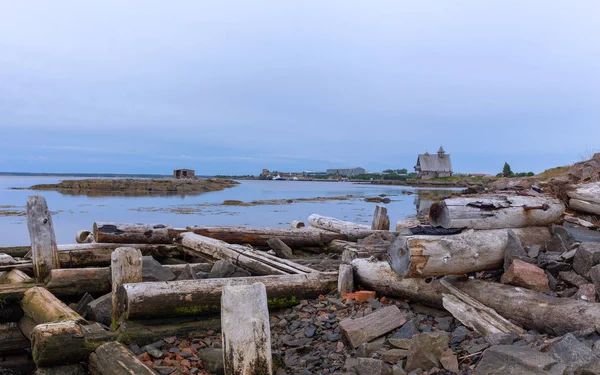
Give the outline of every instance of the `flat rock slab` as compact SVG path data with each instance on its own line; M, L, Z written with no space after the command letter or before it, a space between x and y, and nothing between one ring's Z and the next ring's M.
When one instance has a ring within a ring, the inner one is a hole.
M473 375L520 375L524 374L541 375L562 375L566 366L550 355L528 347L507 345L492 346L484 352L481 360L474 371Z
M427 371L432 368L441 366L440 359L442 355L448 348L450 339L447 333L423 333L413 337L408 353L408 357L405 369L407 371L412 371L420 368Z
M342 320L339 324L340 330L350 345L355 348L359 347L362 344L368 342L393 330L404 324L407 320L398 307L394 306L386 306L364 317L356 319L348 319Z
M346 371L352 371L360 375L383 375L384 367L384 362L378 359L364 358L347 358L344 367Z
M600 264L600 243L590 242L586 242L580 244L578 251L577 251L573 260L573 269L580 275L588 279L590 278L590 269L594 266Z
M209 278L217 278L240 277L244 277L251 276L251 273L244 269L236 266L230 262L225 260L219 260L215 262L210 272Z
M167 268L163 266L151 256L142 256L142 278L144 282L149 281L170 281L175 280L176 276L172 271Z
M548 353L559 358L566 364L573 367L578 367L586 365L598 360L597 356L593 352L588 346L578 340L570 333L564 336L562 340L552 345L548 351Z

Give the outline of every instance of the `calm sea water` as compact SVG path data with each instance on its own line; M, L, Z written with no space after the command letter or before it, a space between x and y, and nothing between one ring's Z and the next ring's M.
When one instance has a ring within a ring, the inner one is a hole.
M288 227L293 220L306 221L308 216L314 213L370 225L376 204L365 202L364 198L386 194L393 201L386 205L393 227L397 220L415 217L418 209L425 209L431 204L431 200L418 197L449 194L449 190L358 184L342 182L268 181L243 181L234 188L197 195L179 196L157 196L125 197L121 196L95 197L83 195L67 195L53 191L12 190L13 187L26 187L43 183L55 183L68 178L60 177L40 177L0 176L0 246L14 246L30 244L25 216L2 215L9 211L23 214L28 195L43 195L46 199L50 210L56 212L52 217L58 243L75 243L75 233L81 229L91 230L94 221L104 221L171 224L176 227L199 225L242 225ZM225 200L240 200L245 202L264 200L345 196L350 194L356 197L349 200L336 200L273 205L263 205L244 207L218 205ZM415 193L410 196L406 192Z

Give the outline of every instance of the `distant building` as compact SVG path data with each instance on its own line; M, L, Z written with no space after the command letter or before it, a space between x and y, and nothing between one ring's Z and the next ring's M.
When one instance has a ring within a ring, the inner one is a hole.
M262 171L262 175L269 175L270 173L268 169L263 168Z
M441 177L448 177L453 174L451 161L449 153L447 155L441 146L436 154L430 154L427 152L424 154L419 154L416 166L414 167L418 174L418 178L427 179Z
M173 173L173 177L177 179L187 179L187 178L191 179L195 177L195 171L190 169L175 169Z
M346 177L350 177L366 173L366 169L358 167L356 168L349 168L331 169L327 169L326 172L329 175L337 175Z

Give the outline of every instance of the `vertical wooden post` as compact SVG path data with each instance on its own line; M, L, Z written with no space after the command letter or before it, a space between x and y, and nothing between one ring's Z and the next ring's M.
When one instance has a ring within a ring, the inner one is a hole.
M140 250L138 249L127 247L122 247L116 249L111 255L112 290L111 328L114 329L118 328L118 321L120 317L121 306L119 306L118 291L121 286L126 283L135 283L142 282L142 255Z
M272 375L272 367L271 340L266 290L264 283L255 283L251 285L227 285L223 288L221 302L221 316L224 366L226 375Z
M34 268L34 274L37 280L43 282L49 275L51 270L60 268L57 245L51 215L48 209L45 197L35 195L28 197L26 206L27 218L27 223L30 236L33 262Z
M346 294L354 292L354 278L353 269L351 265L347 264L340 264L339 268L338 279L338 291L342 299Z
M387 208L381 205L377 205L374 213L374 217L371 228L373 230L390 230L390 220L387 214Z

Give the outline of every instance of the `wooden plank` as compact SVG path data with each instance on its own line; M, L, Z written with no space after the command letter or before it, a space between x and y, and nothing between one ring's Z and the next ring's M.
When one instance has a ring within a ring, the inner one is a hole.
M406 319L400 310L394 305L381 308L364 317L355 319L349 318L340 321L339 325L340 331L349 344L354 348L358 348L363 343L368 342L389 332L399 327L405 323Z
M115 342L109 342L98 347L95 352L90 355L89 362L89 370L92 375L156 375L156 372L149 367L135 356L131 351L122 344Z
M120 315L121 306L119 304L118 295L117 293L123 284L130 283L142 283L142 254L138 249L123 247L117 249L113 252L111 257L112 299L111 326L113 330L117 328Z

